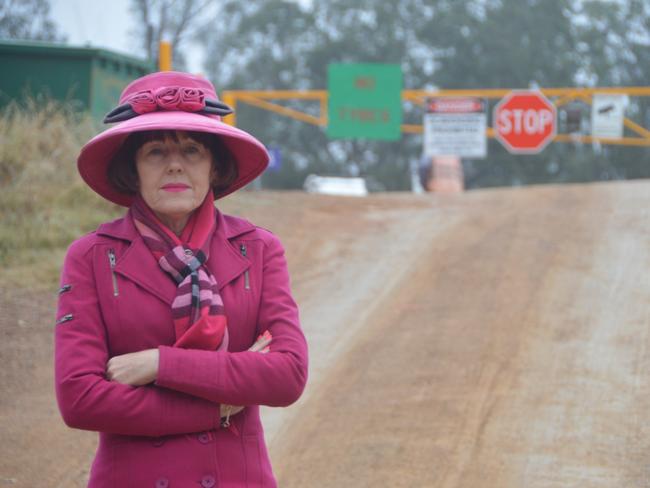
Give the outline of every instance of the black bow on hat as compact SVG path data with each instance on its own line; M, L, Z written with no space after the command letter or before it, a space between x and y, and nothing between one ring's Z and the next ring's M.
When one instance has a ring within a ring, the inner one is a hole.
M114 123L130 119L142 114L135 111L130 102L125 103L120 105L108 113L103 120L104 123ZM206 115L213 115L224 116L233 113L233 109L227 105L217 100L205 99L205 104L203 108L199 110L184 110L185 111L191 111L195 113ZM161 110L159 106L156 110ZM182 110L184 109L176 108L178 110Z

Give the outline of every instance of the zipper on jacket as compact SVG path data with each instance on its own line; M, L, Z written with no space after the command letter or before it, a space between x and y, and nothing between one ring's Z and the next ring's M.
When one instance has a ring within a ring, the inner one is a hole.
M117 280L114 269L116 264L116 259L115 254L113 249L108 249L108 256L112 279L113 288L113 292L114 296L118 296L119 292L117 282Z
M70 284L64 284L58 291L58 295L62 295L62 294L71 290L72 289L72 285Z
M72 320L73 318L73 314L66 314L58 320L57 320L56 324L58 325Z
M249 274L249 270L247 269L244 274L245 287L246 291L250 289ZM242 256L245 257L247 256L247 250L245 245L241 243L240 247L240 251Z

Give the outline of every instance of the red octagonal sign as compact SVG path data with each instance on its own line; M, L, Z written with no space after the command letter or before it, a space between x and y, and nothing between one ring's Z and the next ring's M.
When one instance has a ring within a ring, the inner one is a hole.
M556 135L556 108L547 98L537 91L513 91L504 98L494 107L493 116L496 138L506 147L509 152L517 154L534 154L543 150L546 146Z

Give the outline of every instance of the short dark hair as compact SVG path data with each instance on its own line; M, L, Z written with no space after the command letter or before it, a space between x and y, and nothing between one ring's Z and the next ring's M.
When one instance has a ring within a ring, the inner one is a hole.
M217 176L217 181L211 185L216 198L225 191L239 176L238 166L232 153L220 137L210 133L190 131L160 130L148 131L134 132L128 136L109 163L107 170L107 177L109 182L114 189L123 194L134 195L138 194L138 178L135 159L138 149L147 142L155 140L164 140L168 138L178 142L178 132L182 133L205 146L211 151L213 168Z

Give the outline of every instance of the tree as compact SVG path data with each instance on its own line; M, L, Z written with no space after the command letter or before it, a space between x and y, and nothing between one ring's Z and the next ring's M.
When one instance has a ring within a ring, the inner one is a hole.
M0 38L18 40L65 41L65 37L58 32L55 24L50 18L50 6L48 0L0 0Z
M252 0L245 2L226 0L221 7L218 28L205 29L199 36L207 51L206 71L220 89L326 89L327 64L334 62L376 62L400 64L406 88L516 88L576 86L610 79L613 84L628 83L646 84L650 58L648 42L650 8L645 0L629 0L625 2L569 0L406 0L395 2L380 0L319 0L308 5L288 0ZM238 124L259 136L266 144L280 146L291 168L284 183L280 174L268 179L277 185L294 182L309 171L344 175L350 163L360 168L362 175L375 175L390 189L408 189L409 166L420 157L422 138L408 134L397 143L357 140L329 141L324 130L243 105L238 107ZM513 185L552 182L573 182L626 177L650 176L650 170L639 148L610 149L595 154L590 147L554 143L537 156L512 156L495 141L490 142L488 159L464 162L469 186ZM421 107L406 107L406 123L419 123L423 114ZM296 102L294 106L308 111L312 108ZM649 114L640 104L634 110ZM618 42L611 48L612 31Z
M593 85L604 86L647 86L650 78L650 4L645 0L628 0L621 2L612 2L600 0L589 0L580 3L580 16L589 21L579 23L578 28L580 39L579 51L583 60L584 77ZM647 162L650 157L650 148L609 147L597 158L606 160L609 166L603 170L603 174L624 178L641 178L650 176L650 169ZM646 128L650 125L650 98L632 98L627 108L627 116Z
M574 86L582 62L576 51L578 35L573 23L576 13L572 0L472 0L467 2L452 2L442 11L437 23L440 32L436 39L443 55L439 56L435 77L438 86L445 88L510 88L517 89ZM542 154L534 156L515 156L507 152L497 141L491 140L486 160L465 161L465 171L468 187L514 185L564 181L576 178L576 171L567 168L573 161L569 156L570 149L567 145L553 144L547 147Z
M132 7L139 20L138 29L134 32L141 45L148 60L153 61L158 64L158 50L160 42L164 40L171 43L174 64L177 69L185 69L184 42L209 19L214 15L215 0L132 0Z
M327 84L327 64L334 62L380 62L401 64L408 84L411 78L411 63L407 62L415 40L410 34L409 25L416 25L421 22L420 14L424 1L407 0L395 3L378 0L364 0L351 3L343 0L316 2L309 8L288 0L256 1L245 2L229 1L223 7L221 16L228 20L218 29L203 32L202 40L208 51L206 71L220 88L275 89L324 89ZM302 172L302 179L309 171L324 174L346 174L349 163L355 163L363 175L380 175L389 189L405 188L408 184L410 163L419 145L411 137L396 143L360 140L329 141L323 129L266 113L243 105L237 109L239 124L262 138L266 144L281 146L287 162ZM308 112L311 107L299 106Z

